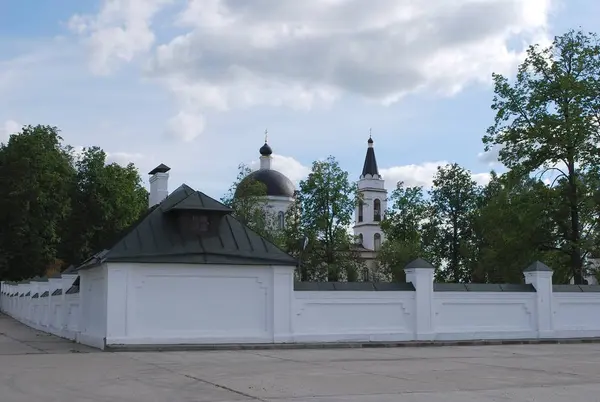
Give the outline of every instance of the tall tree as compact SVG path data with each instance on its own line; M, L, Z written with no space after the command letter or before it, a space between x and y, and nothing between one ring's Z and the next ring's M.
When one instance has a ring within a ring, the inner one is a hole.
M492 107L496 112L495 123L489 129L483 140L487 151L492 147L500 147L499 158L504 165L523 174L527 174L540 170L553 172L564 179L563 204L568 206L568 226L564 236L563 247L569 255L571 271L576 283L582 283L582 250L581 191L577 176L600 163L598 147L600 140L600 47L597 36L579 31L570 31L563 35L556 37L550 47L530 46L526 58L519 68L515 81L511 83L507 78L499 74L494 74L495 92Z
M56 127L37 125L39 126L25 126L18 135L12 135L7 143L0 145L0 252L3 256L0 260L0 277L15 280L44 274L47 268L56 263L58 252L62 239L61 230L65 225L71 211L70 190L75 176L69 148L62 144L62 140Z
M345 274L348 279L356 279L356 273L360 268L360 263L353 249L354 240L348 229L352 221L353 212L358 200L358 193L356 184L349 181L347 172L341 169L334 157L330 156L325 160L313 162L312 169L307 179L300 183L299 201L302 209L301 224L305 230L309 243L305 262L313 273L313 279L327 279L331 281L339 281Z
M68 226L69 231L65 238L62 250L65 260L76 263L105 248L109 248L130 225L139 219L148 207L148 193L144 187L138 171L132 163L124 167L114 163L106 164L106 153L98 147L91 147L83 150L83 154L74 162L77 170L76 180L72 189L71 198L73 207Z
M405 282L404 268L410 261L420 257L429 258L427 246L424 242L424 224L428 216L429 206L422 187L406 187L403 182L399 182L390 197L391 205L380 225L386 239L379 252L377 258L384 274L396 282Z
M480 189L472 178L471 173L457 164L438 167L430 194L430 205L429 218L424 231L429 233L434 253L433 261L436 266L445 267L437 272L438 279L445 281L456 282L470 281L473 268L473 220L478 206Z
M550 263L556 259L554 223L548 207L553 203L553 193L541 181L529 177L525 177L509 172L502 176L492 175L491 181L483 190L480 204L474 220L474 240L476 244L476 261L473 277L473 282L502 283L518 283L522 281L522 268L536 259Z

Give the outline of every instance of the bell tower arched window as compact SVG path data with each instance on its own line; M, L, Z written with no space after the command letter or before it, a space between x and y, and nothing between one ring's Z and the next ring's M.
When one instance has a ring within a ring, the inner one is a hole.
M284 212L280 211L278 213L278 225L279 229L284 229L285 225L285 217Z
M380 249L381 245L381 235L378 233L377 232L374 236L374 250L377 251Z
M380 221L381 221L381 202L379 199L375 199L374 202L373 220L377 222Z
M358 204L358 222L363 222L363 217L364 203L361 199Z

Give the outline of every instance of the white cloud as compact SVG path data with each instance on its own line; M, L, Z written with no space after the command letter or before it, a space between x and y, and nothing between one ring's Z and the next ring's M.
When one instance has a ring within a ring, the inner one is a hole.
M152 19L173 0L105 0L103 10L95 17L73 17L70 25L85 36L91 43L93 65L96 70L107 73L118 61L129 62L137 55L148 53L151 58L146 71L165 85L178 99L182 113L195 115L208 110L220 111L263 104L306 109L317 103L328 104L346 93L385 103L395 102L405 94L425 90L451 96L470 83L489 83L491 71L508 73L524 56L520 50L509 49L509 42L526 44L545 40L548 14L551 0L431 0L419 2L407 0L315 0L293 1L267 0L189 0L178 16L178 27L187 31L150 52L155 38L151 28ZM181 139L194 138L190 133Z
M152 18L163 8L174 0L104 0L103 5L99 13L95 16L87 15L74 15L69 22L69 27L74 31L85 37L91 51L90 69L97 74L107 74L114 70L120 62L130 62L138 55L150 50L155 40L155 35L151 28Z
M135 163L137 165L138 162L144 159L144 155L139 153L119 152L106 152L105 150L106 156L105 164L116 163L122 166L125 166L131 162ZM72 150L72 154L75 160L80 160L83 158L86 147L82 146L74 146Z
M122 166L126 166L130 163L134 163L136 164L145 157L139 153L117 152L112 153L107 153L106 162L109 163L116 163Z
M405 186L421 186L429 188L433 185L433 178L439 166L445 165L449 162L443 161L438 161L436 162L428 162L420 164L413 164L380 169L381 174L385 180L387 188L391 190L395 188L397 183L403 181Z
M477 155L477 159L481 162L486 164L490 166L493 166L499 164L499 153L500 149L499 147L495 147L486 152L481 152Z
M433 179L439 166L443 166L449 163L446 161L436 161L434 162L427 162L420 164L413 164L380 169L380 172L386 182L386 186L390 191L393 190L398 182L403 181L405 186L421 186L427 189L433 187ZM487 184L490 179L490 173L473 173L472 177L474 181L481 185Z
M21 131L22 125L13 120L7 120L1 125L0 126L0 142L7 142L10 136L11 135Z
M191 141L200 135L203 131L205 127L205 120L202 114L185 111L180 111L179 113L171 118L168 123L167 131L169 135L185 142Z
M380 169L380 172L385 181L386 188L390 191L396 189L396 184L400 181L404 182L404 186L422 186L427 189L431 188L433 184L433 179L437 171L438 167L447 165L450 162L444 161L436 161L419 164L403 165ZM304 165L292 157L273 154L272 169L276 170L285 175L297 185L302 180L306 179L310 171L310 167ZM490 173L472 173L472 177L475 182L480 185L486 185L491 179ZM248 165L251 169L255 170L259 168L260 164L258 160L254 160Z

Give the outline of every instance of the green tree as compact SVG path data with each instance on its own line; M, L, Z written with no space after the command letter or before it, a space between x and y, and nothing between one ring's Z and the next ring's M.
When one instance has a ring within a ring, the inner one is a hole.
M77 263L87 258L94 253L111 246L125 230L139 218L148 209L148 195L138 171L132 163L124 167L114 163L106 164L106 153L98 147L91 147L83 150L83 154L75 162L77 173L71 192L72 208L67 234L62 248L64 259L73 263Z
M504 165L524 175L537 171L550 172L563 178L562 204L567 205L568 213L562 246L569 255L569 266L576 283L582 283L583 248L582 239L581 202L582 193L577 176L600 163L600 155L598 151L600 114L600 46L596 35L570 31L563 35L556 37L550 47L530 46L526 58L519 68L515 81L511 83L507 78L499 74L494 74L495 92L492 107L496 112L495 122L489 129L483 140L487 151L492 147L500 147L499 158Z
M0 145L0 254L0 278L15 280L41 275L57 260L62 239L62 233L71 211L70 190L75 175L69 148L63 145L58 128L44 125L32 126L24 126L19 135L12 135L6 144Z
M424 242L424 224L428 216L429 208L428 202L425 198L423 188L418 186L414 187L405 187L403 182L399 182L390 197L391 205L380 224L386 240L382 245L377 257L379 264L382 268L383 273L394 281L399 282L405 282L404 268L409 262L417 258L429 258L427 246Z
M477 245L476 262L472 281L492 283L519 283L523 281L522 269L533 261L540 260L550 263L556 259L555 238L555 225L548 206L554 201L552 191L539 180L514 174L510 172L502 176L492 173L492 179L482 192L481 203L474 220L474 240Z
M312 279L338 281L345 275L348 280L356 279L357 275L362 266L357 254L354 249L354 240L348 230L353 218L353 213L359 197L356 184L349 181L347 172L341 169L334 157L330 156L325 160L313 162L312 169L307 179L300 183L299 201L302 212L300 220L309 244L305 252L305 263Z
M480 190L469 171L456 164L451 164L439 167L433 181L433 186L430 192L430 199L429 218L424 227L424 231L429 238L432 250L432 263L440 268L437 273L438 279L443 281L458 282L471 281L474 261L473 220L478 207Z

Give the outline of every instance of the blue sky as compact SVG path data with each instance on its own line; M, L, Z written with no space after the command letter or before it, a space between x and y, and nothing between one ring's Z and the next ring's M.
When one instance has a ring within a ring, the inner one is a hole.
M5 136L25 124L46 124L59 126L67 143L76 146L100 145L117 163L135 162L147 182L146 172L162 162L172 167L170 185L172 189L183 182L219 198L235 179L238 164L255 162L267 127L275 156L274 166L296 181L304 177L312 161L333 154L355 179L362 167L368 133L372 127L378 161L390 189L396 181L428 185L437 165L455 161L470 169L478 181L485 182L490 158L482 157L481 137L493 120L491 77L493 71L512 75L526 44L542 42L573 27L594 30L594 16L600 15L600 4L591 0L573 0L561 3L551 0L425 0L418 2L391 0L306 0L302 2L275 0L93 0L5 0L0 3L0 135Z

